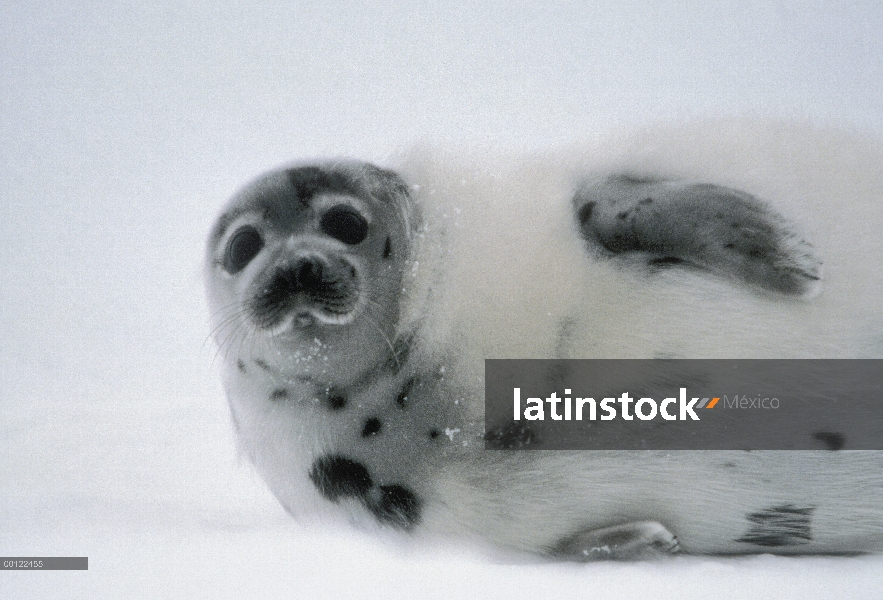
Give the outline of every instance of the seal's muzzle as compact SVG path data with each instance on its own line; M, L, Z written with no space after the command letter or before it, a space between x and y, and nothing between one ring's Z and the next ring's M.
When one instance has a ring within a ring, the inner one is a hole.
M252 319L257 326L264 329L277 329L288 324L289 318L296 317L299 324L312 324L315 320L325 324L344 324L353 320L360 295L360 279L356 267L343 258L313 254L297 257L292 261L273 270L266 281L257 286L258 290L249 306Z

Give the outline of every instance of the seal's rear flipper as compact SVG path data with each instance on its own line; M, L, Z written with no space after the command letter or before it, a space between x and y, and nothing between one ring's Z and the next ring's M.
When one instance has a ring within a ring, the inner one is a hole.
M617 175L604 181L584 184L576 193L573 204L583 237L602 252L620 256L641 253L647 256L647 264L653 266L687 265L700 268L768 290L789 295L810 296L820 289L821 262L810 245L795 233L789 224L762 201L745 192L715 185L677 182Z
M679 553L679 545L676 537L658 522L645 521L628 523L605 528L579 532L562 540L548 551L551 556L558 559L582 562L601 560L644 559Z

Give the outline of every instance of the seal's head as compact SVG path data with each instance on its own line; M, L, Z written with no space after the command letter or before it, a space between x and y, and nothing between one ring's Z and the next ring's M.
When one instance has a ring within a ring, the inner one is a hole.
M227 361L256 363L288 380L345 383L355 381L381 357L387 357L398 319L402 275L409 252L411 211L407 187L397 175L365 163L337 162L278 170L262 176L235 195L214 226L208 244L207 283L215 337Z

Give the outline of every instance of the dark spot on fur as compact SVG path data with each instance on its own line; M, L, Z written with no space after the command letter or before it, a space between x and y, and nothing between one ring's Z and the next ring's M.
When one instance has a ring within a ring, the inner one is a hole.
M595 206L595 202L588 202L581 207L578 212L577 217L581 225L585 226L591 218Z
M245 373L247 373L247 371L245 363L241 360L241 359L237 361L237 366L240 372Z
M373 484L368 469L361 463L339 455L331 455L319 458L314 462L309 474L310 479L324 497L335 502L344 497L354 497L365 498Z
M380 522L402 529L408 529L420 521L420 501L412 491L400 485L391 485L387 486L380 486L380 498L368 505Z
M390 258L390 257L392 253L391 242L391 238L387 236L383 253L383 258L385 259Z
M622 211L617 214L617 218L621 220L622 220L626 219L629 215L630 214L630 210L628 211Z
M288 170L287 173L290 183L294 187L297 200L302 206L308 206L315 195L320 192L329 192L361 196L358 183L353 176L345 172L313 166L306 166Z
M283 198L272 207L276 209L286 208L293 205L308 207L315 196L320 193L327 192L353 196L366 199L375 199L388 204L394 204L408 197L408 187L395 172L382 169L367 163L356 165L310 165L290 169L285 172L292 187L294 198Z
M375 417L371 417L366 420L361 434L362 437L368 437L376 435L380 432L382 428L382 424L381 420Z
M271 367L264 361L261 359L255 359L254 362L262 369L266 371L271 371Z
M648 205L652 203L653 201L653 199L648 197L644 199L639 202L640 205Z
M773 507L756 512L747 514L746 518L751 524L749 530L740 538L734 541L766 547L792 546L805 544L812 540L811 529L811 515L815 508L798 508L790 504Z
M527 424L522 421L516 422L512 421L503 426L492 429L486 432L484 437L486 449L502 449L517 448L537 444L538 440L535 434Z
M761 259L767 257L767 250L768 249L756 246L751 246L748 251L748 256L755 259Z
M430 429L429 435L430 439L437 439L440 435L440 431L436 429L432 429L431 431Z
M345 408L347 404L347 399L345 395L337 390L333 388L327 391L327 402L329 407L333 410L341 410Z
M643 184L659 182L665 180L652 176L641 175L635 174L617 174L608 178L608 182L620 182L634 184Z
M272 392L270 396L270 400L275 401L282 400L288 398L288 391L285 389L277 389Z
M822 442L823 442L828 450L835 451L842 449L844 447L846 439L842 433L830 432L817 432L813 434L813 438Z
M396 398L396 402L400 408L404 409L407 408L409 396L415 384L415 379L411 378L406 381L403 387L399 393Z
M648 265L656 267L667 267L671 266L680 265L685 262L681 259L676 257L670 256L663 257L653 258L648 260Z

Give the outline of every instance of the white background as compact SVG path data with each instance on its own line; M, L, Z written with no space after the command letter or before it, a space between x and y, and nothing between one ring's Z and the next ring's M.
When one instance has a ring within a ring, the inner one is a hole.
M753 1L416 3L278 2L93 2L29 0L3 3L0 32L0 556L89 556L88 572L0 572L0 595L10 598L87 597L428 597L883 598L883 557L683 559L658 563L581 565L522 564L481 552L391 546L351 534L305 531L286 517L246 465L237 461L202 297L200 266L205 235L221 203L243 182L273 165L308 156L349 156L383 162L417 141L507 149L543 149L656 121L742 115L789 119L883 134L883 6L878 2Z

